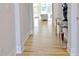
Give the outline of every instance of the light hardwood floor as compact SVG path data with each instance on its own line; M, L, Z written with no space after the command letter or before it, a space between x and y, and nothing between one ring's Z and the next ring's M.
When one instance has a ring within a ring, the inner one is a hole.
M39 21L38 24L38 26L35 26L34 29L33 35L30 36L26 41L24 45L24 50L22 55L27 56L68 56L68 54L66 50L66 49L61 48L60 45L59 41L55 35L55 32L54 27L53 27L51 22L49 21Z

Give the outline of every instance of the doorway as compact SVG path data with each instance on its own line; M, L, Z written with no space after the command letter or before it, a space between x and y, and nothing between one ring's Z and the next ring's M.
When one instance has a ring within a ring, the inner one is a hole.
M34 17L33 15L34 22L34 26L38 26L39 23L37 22L42 21L47 21L48 23L52 23L52 3L36 3L34 4L33 5L33 13Z

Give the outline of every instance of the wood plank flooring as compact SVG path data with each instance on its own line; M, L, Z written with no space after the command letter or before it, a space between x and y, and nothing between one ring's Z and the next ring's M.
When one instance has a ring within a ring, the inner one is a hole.
M24 50L22 54L24 56L68 56L68 54L66 50L66 49L61 48L60 45L59 41L55 35L55 32L54 27L53 27L51 22L49 21L39 21L38 26L35 26L34 30L33 35L30 36L26 41L24 45Z

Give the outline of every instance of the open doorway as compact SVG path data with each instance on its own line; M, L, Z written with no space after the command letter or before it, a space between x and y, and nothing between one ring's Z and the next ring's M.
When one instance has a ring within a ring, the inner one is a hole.
M34 26L39 26L39 22L43 21L42 22L52 23L52 3L36 3L34 4L33 5L33 13L34 17L33 15L34 22Z

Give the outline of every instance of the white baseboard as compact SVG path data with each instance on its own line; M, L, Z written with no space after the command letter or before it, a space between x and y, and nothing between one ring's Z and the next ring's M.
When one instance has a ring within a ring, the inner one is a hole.
M25 36L22 42L21 49L21 51L17 52L16 51L16 56L18 54L22 54L22 53L24 50L24 44L29 37L29 36L33 34L32 30L31 32L30 30Z
M70 56L70 52L71 53L69 48L67 46L67 51Z
M29 32L25 35L24 40L22 43L23 48L22 46L22 53L24 50L24 44L26 41L30 36L31 35L34 33L31 31Z

